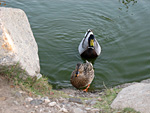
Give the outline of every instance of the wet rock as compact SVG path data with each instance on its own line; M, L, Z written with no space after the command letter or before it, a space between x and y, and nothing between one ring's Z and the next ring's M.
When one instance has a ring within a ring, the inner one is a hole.
M43 101L38 99L33 99L35 100L30 101L30 104L36 106L37 106L43 103Z
M69 102L80 103L78 104L83 104L82 100L79 98L69 98Z
M51 107L52 107L56 105L56 102L51 102L47 105Z

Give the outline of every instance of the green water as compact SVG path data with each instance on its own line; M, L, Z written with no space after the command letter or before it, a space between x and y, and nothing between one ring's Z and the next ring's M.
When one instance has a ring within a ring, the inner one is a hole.
M94 62L95 78L91 85L91 89L92 88L98 89L103 87L103 81L106 86L112 86L128 82L139 81L150 77L150 1L148 0L84 0L31 0L30 2L26 0L6 0L6 7L10 7L19 8L23 9L26 13L28 17L36 40L38 44L41 69L41 73L49 77L49 82L54 85L55 88L72 87L70 83L70 76L75 67L78 62L85 62L81 58L78 52L78 46L85 33L88 29L92 29L96 37L102 48L101 54Z

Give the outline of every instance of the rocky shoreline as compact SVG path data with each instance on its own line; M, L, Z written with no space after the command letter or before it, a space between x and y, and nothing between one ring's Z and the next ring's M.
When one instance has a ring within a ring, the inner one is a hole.
M0 91L1 89L0 96L0 112L3 113L13 113L11 112L20 113L102 113L109 112L107 113L118 112L123 113L123 111L121 109L117 110L111 108L111 106L110 106L113 100L110 102L106 108L102 106L102 104L106 104L108 103L102 100L105 99L101 97L107 94L104 94L104 91L88 92L84 92L80 90L72 89L66 89L58 90L63 94L61 95L57 95L55 98L55 94L52 93L48 96L39 96L41 95L36 96L32 95L25 91L23 91L19 88L16 88L19 86L13 86L6 78L2 77L0 77ZM137 83L128 83L122 85L116 86L116 89L120 89ZM149 83L150 79L142 81L142 83ZM109 89L110 93L113 93L110 91L114 89ZM120 92L118 90L118 93L116 91L116 95ZM96 107L96 105L99 105L99 107ZM106 97L106 99L109 98L111 97ZM99 103L102 103L100 106Z

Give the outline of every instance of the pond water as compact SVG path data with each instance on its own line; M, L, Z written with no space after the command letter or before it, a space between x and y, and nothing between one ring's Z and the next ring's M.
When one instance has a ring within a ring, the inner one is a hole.
M148 0L84 0L33 0L29 1L25 0L6 0L6 5L3 7L8 7L19 8L23 9L26 13L28 17L36 40L38 44L41 69L41 73L49 77L49 82L53 84L54 88L61 88L72 87L70 83L70 78L71 72L75 69L75 65L79 62L84 62L80 56L78 52L78 46L83 37L85 33L88 29L92 29L96 37L102 48L101 54L93 63L95 71L95 78L91 85L91 89L98 89L102 88L104 83L108 87L128 82L139 81L150 77L150 1Z

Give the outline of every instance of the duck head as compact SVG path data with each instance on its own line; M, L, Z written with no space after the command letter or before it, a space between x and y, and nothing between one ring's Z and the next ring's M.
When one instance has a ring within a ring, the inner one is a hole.
M81 72L83 71L83 67L81 63L78 63L76 66L75 73L75 77L78 77Z
M88 48L94 49L94 39L95 41L94 35L92 31L93 30L88 29L88 30L85 35L85 38L88 39Z
M85 64L77 63L75 71L75 77L77 77L83 73L83 72L88 71L93 69L93 67L92 63L91 63L86 60L86 63Z
M88 39L89 48L88 46L88 48L94 49L94 39L95 41L94 36L92 33Z

